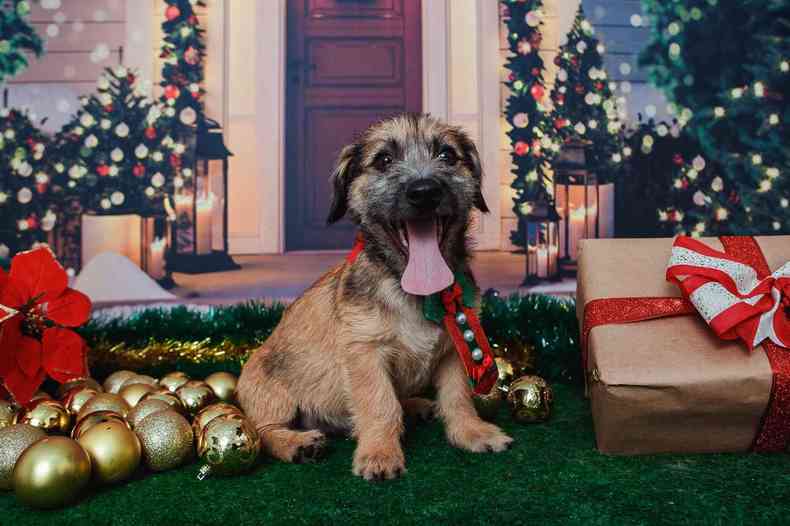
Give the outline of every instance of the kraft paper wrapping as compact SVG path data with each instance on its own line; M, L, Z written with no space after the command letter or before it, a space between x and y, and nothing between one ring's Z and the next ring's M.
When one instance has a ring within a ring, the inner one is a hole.
M698 315L687 315L627 324L600 326L592 330L589 341L588 370L591 404L597 444L600 451L609 454L685 453L746 451L750 449L769 401L772 384L772 369L762 348L749 352L742 343L721 341ZM624 297L680 297L679 288L665 280L666 266L671 254L672 239L660 239L614 239L584 240L580 247L577 299L577 313L581 324L584 305L594 299ZM772 271L790 259L790 236L756 237ZM703 242L721 251L723 245L715 238L703 238Z

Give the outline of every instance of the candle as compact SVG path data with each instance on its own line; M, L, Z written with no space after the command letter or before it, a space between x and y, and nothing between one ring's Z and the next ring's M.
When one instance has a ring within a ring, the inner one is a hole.
M155 280L159 280L165 277L165 263L164 256L166 244L166 240L163 238L156 238L150 245L149 249L148 272L149 276Z
M539 245L537 249L537 278L547 278L549 269L548 264L548 251L546 245Z
M551 244L548 248L548 272L550 276L556 276L558 267L558 259L559 255L558 247Z
M537 276L537 260L536 247L532 246L528 246L527 251L527 276Z
M568 256L572 261L576 261L579 240L586 237L586 227L585 223L586 215L586 210L583 206L570 212L569 244L568 242L569 250Z
M182 215L187 215L188 218L191 218L192 210L192 194L174 194L175 209L176 219L180 219Z
M214 206L214 194L210 194L197 200L196 225L196 253L200 255L205 254L210 254L212 250L212 218Z

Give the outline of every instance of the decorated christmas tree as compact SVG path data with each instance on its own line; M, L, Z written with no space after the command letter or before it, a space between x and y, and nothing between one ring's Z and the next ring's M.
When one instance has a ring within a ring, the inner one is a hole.
M146 214L161 209L163 196L171 192L174 180L172 167L178 163L185 147L168 135L167 119L162 118L163 107L142 94L141 82L136 72L120 66L106 71L98 80L98 93L80 98L82 107L58 135L59 151L63 170L67 173L69 193L78 196L84 209L100 214L128 212Z
M5 0L0 7L0 83L4 82L9 78L19 73L28 66L28 55L32 53L36 56L40 56L43 51L42 41L27 20L30 10L30 2L26 0Z
M175 136L182 136L186 128L202 122L204 117L202 98L204 94L203 84L203 75L205 48L203 40L203 30L200 26L194 8L206 6L204 0L165 0L167 6L165 12L165 20L162 25L164 36L160 56L163 60L161 85L163 89L162 99L166 106L166 116L175 118Z
M1 109L0 114L0 263L18 252L30 249L37 242L44 242L58 220L58 208L52 194L61 194L60 177L51 162L53 154L48 138L44 136L26 113L17 110Z
M544 63L539 54L542 37L540 28L544 17L542 0L531 0L521 1L503 0L503 6L508 32L508 40L511 52L505 67L510 71L506 83L510 91L506 109L506 118L511 127L507 134L511 138L514 179L510 186L514 189L514 212L519 219L518 230L511 232L511 241L518 246L525 245L524 218L531 212L534 202L549 199L550 163L560 148L553 125L553 111L551 102L547 95L544 80Z
M586 18L580 5L573 25L555 59L558 68L557 78L551 96L555 104L557 117L554 123L563 139L581 141L589 144L585 151L585 161L588 171L595 174L600 182L610 179L617 173L623 160L620 116L603 63L604 47L594 35L594 28Z
M685 129L700 144L700 156L684 160L674 183L677 193L675 206L659 212L675 220L677 230L701 234L790 232L790 180L787 176L790 165L790 150L787 146L788 99L790 95L790 0L757 1L691 0L684 2L644 0L653 23L651 41L639 60L648 69L651 81L664 91L676 108Z

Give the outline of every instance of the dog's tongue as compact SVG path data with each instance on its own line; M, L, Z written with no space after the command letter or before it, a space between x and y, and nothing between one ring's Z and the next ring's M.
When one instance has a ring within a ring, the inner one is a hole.
M437 229L435 219L428 220L414 220L406 222L408 237L408 262L401 280L401 286L405 292L415 295L427 296L445 289L453 283L454 276L440 252L437 236Z

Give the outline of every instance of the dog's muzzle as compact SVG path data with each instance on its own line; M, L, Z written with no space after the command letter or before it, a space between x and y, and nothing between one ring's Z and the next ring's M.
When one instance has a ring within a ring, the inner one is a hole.
M410 183L406 190L406 199L413 207L422 212L434 211L440 204L443 193L443 189L440 183L432 178L422 178Z

